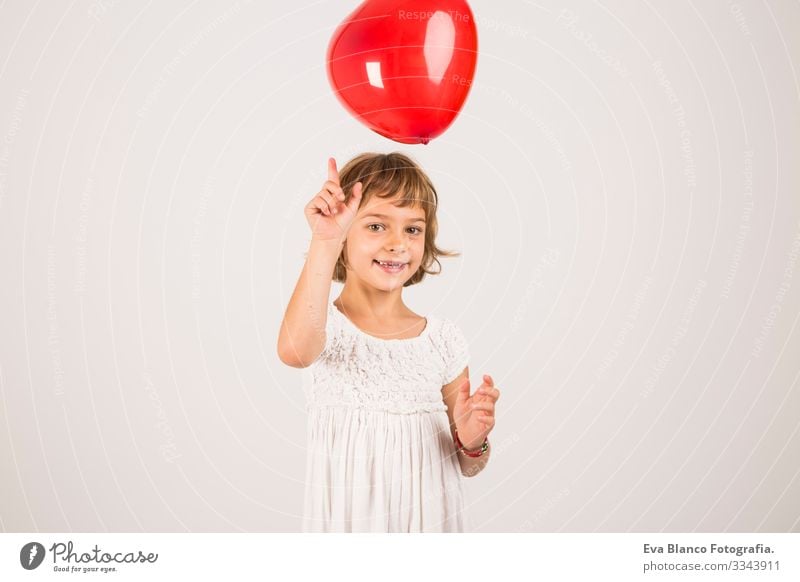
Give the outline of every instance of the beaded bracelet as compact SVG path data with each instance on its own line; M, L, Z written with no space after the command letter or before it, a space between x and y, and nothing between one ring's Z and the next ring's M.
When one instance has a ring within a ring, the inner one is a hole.
M475 458L482 456L488 449L489 445L487 437L482 444L479 449L472 451L467 450L462 443L458 437L457 428L454 428L454 439L457 450L470 457Z

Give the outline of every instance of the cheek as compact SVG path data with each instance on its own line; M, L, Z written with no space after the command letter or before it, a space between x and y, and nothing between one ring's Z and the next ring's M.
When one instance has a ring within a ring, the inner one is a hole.
M349 256L354 257L364 257L368 255L372 252L373 243L369 238L358 234L354 234L348 234L347 245Z

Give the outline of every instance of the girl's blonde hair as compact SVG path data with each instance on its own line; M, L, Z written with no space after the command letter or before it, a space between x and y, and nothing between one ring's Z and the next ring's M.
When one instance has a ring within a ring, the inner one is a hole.
M438 203L437 193L429 177L410 157L398 152L393 152L386 154L367 152L359 155L346 163L339 172L340 184L345 193L345 204L352 195L352 188L358 182L362 182L362 198L358 209L362 207L374 196L387 199L399 196L398 206L403 207L421 207L425 214L425 238L423 255L419 269L404 283L404 287L421 282L427 274L435 275L441 272L439 257L451 257L460 256L459 252L445 250L436 246L435 241L438 229L436 214ZM346 281L346 244L336 263L333 274L333 280L342 283ZM437 271L430 270L434 262L439 266Z

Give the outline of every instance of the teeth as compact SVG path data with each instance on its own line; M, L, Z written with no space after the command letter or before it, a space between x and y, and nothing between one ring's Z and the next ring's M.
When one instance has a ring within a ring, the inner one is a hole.
M384 266L397 267L402 266L402 263L394 263L388 262L376 261L380 264Z

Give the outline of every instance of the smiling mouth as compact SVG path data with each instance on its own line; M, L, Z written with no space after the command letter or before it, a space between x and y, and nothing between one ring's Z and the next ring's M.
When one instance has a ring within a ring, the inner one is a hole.
M386 272L395 273L402 271L406 267L407 263L396 262L392 261L384 261L374 260L373 262L376 264Z

